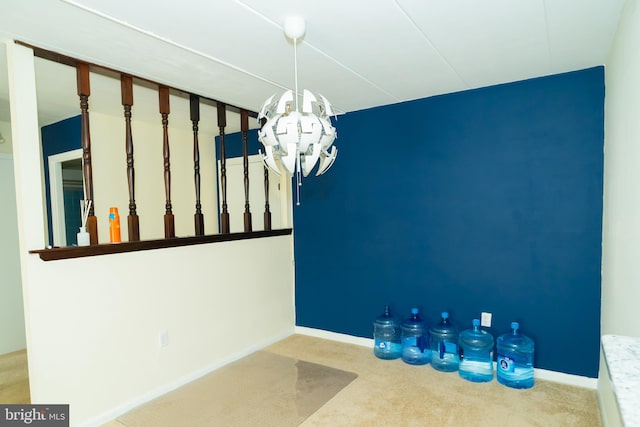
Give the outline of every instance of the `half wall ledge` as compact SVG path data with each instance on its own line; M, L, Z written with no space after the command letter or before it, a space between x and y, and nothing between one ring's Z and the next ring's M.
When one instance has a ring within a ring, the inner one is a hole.
M31 254L38 254L43 261L49 261L94 256L158 249L213 243L269 237L289 235L293 232L291 228L277 230L221 234L201 236L181 237L142 241L102 244L86 246L56 247L45 249L28 251Z

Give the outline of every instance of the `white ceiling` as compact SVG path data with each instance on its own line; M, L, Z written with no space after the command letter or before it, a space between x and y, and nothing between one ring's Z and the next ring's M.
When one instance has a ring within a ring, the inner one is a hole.
M624 0L271 0L2 0L0 11L0 38L17 40L132 74L255 111L267 97L293 86L293 45L285 37L281 27L286 16L301 15L306 18L307 34L298 48L299 86L323 94L341 113L436 95L580 69L604 64L612 43ZM6 67L0 64L0 121L7 112ZM60 105L48 112L48 121L70 114ZM38 79L56 78L55 73L38 72ZM77 114L77 97L73 101L72 111ZM69 89L75 96L75 85Z

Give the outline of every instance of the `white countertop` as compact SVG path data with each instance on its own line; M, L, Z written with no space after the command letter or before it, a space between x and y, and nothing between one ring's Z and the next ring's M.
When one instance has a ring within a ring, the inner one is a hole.
M640 337L635 337L612 335L604 335L602 338L602 345L607 366L611 379L623 422L628 427L640 425Z

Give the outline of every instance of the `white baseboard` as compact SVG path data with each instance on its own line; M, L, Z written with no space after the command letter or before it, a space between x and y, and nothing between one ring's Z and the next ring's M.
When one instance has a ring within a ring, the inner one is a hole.
M293 334L295 330L290 330L258 343L240 352L232 354L201 369L179 378L175 381L166 384L135 399L97 416L80 424L81 427L95 427L100 426L109 422L139 406L204 376L226 365L249 355L285 338Z
M318 329L299 326L295 326L295 333L298 334L310 336L346 343L358 345L373 348L374 339L365 338Z
M548 381L597 390L597 378L592 378L548 370L535 368L535 378ZM305 327L295 326L295 333L305 335L341 342L373 348L374 339L358 337L340 333Z
M535 378L543 380L555 382L589 389L596 390L598 379L596 378L591 378L577 375L542 369L534 368Z

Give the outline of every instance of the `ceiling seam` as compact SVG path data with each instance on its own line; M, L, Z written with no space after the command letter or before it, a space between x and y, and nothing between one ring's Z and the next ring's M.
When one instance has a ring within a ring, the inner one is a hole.
M212 56L191 48L167 38L158 35L152 32L136 26L86 6L79 4L72 0L59 0L69 5L80 9L99 17L125 27L154 39L158 40L206 59L212 61L259 80L283 90L288 90L288 88L278 83L255 74L249 71Z
M410 16L403 8L398 1L399 0L394 0L394 2L398 8L406 18L418 32L422 37L434 50L437 54L442 60L460 80L467 88L471 88L471 86L460 74L456 69L445 57L441 52Z
M302 42L314 51L360 79L393 99L397 102L401 101L401 99L380 86L344 64L340 61L331 56L308 42L304 40ZM283 27L269 18L244 3L240 0L232 0L237 4L245 8L267 22L273 25L281 31L284 31Z
M290 90L285 86L273 81L255 74L249 71L212 56L191 48L147 30L132 24L71 0L59 0L62 2L134 31L191 53L222 65L274 86L283 90ZM303 42L310 48L333 62L393 99L397 102L401 100L400 99L335 59L307 42ZM282 31L282 27L268 18L238 0L234 0L234 2L250 11L278 28ZM344 113L344 110L337 106L333 108L339 113Z

